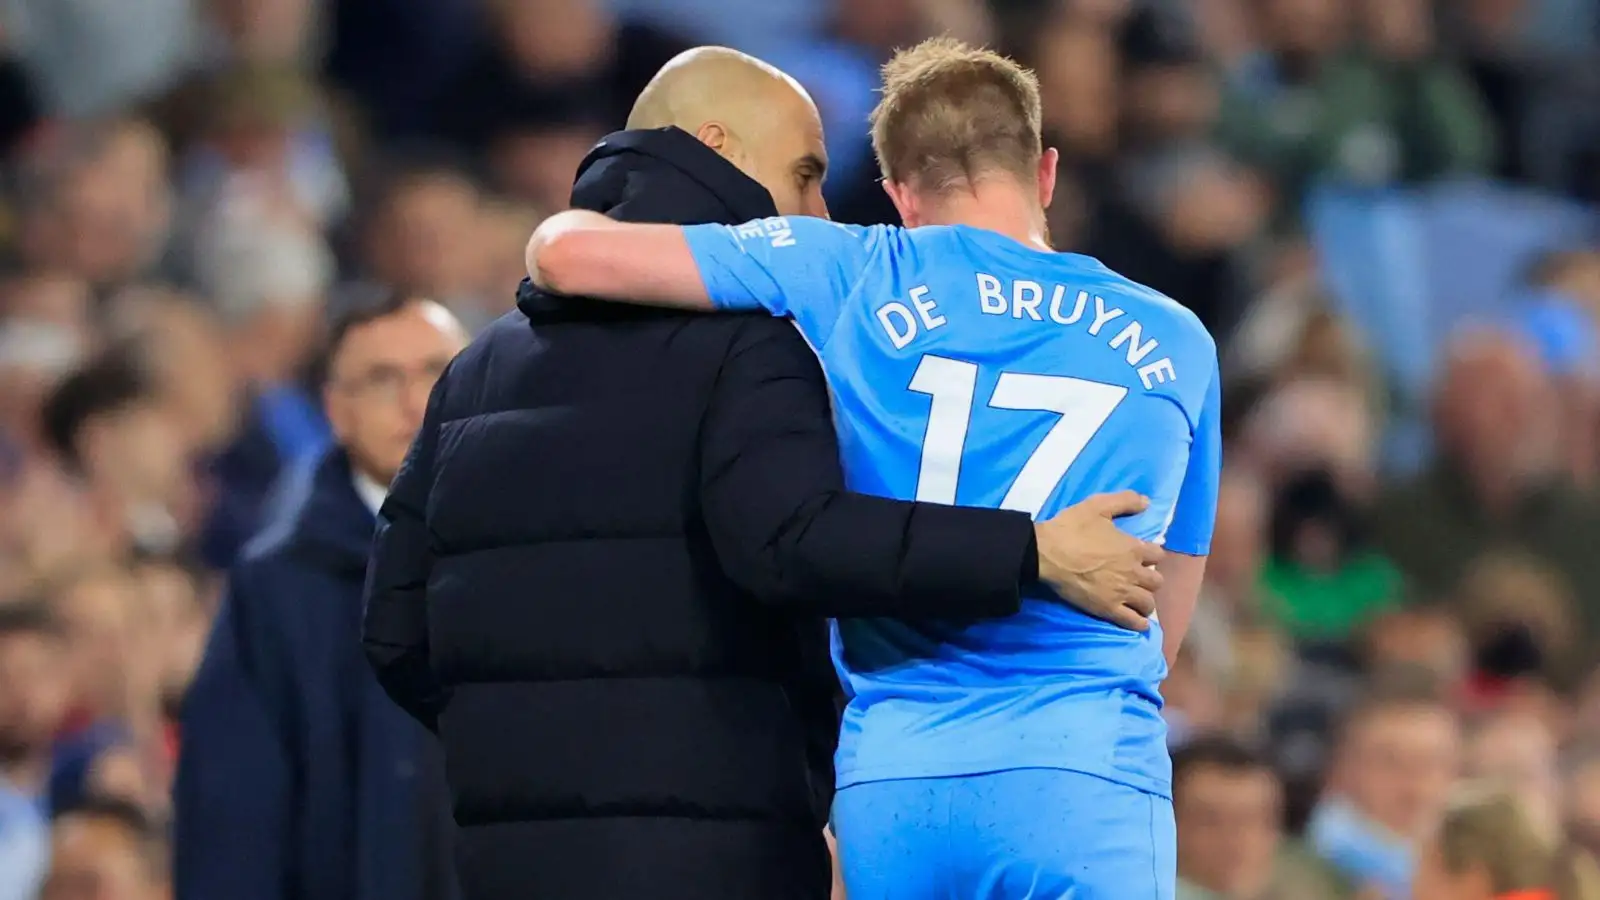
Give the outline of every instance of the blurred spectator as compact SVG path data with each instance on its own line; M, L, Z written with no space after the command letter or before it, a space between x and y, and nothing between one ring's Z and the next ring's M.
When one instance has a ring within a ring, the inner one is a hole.
M1374 614L1401 602L1401 575L1385 557L1371 548L1368 537L1368 514L1359 498L1325 469L1311 469L1292 477L1279 488L1270 524L1270 559L1263 572L1263 585L1272 615L1298 640L1323 641L1343 639Z
M1190 740L1223 729L1225 722L1221 682L1224 666L1213 658L1217 651L1186 639L1163 684L1163 700L1162 715L1168 727L1168 746L1174 748L1184 747Z
M1563 748L1560 758L1561 797L1563 801L1560 810L1565 831L1574 843L1591 853L1600 852L1600 742L1593 733L1584 733Z
M207 43L185 79L150 105L151 111L170 139L182 164L180 185L204 209L216 193L235 190L229 183L238 178L267 182L306 214L325 224L337 221L346 211L349 199L343 157L356 151L350 115L306 70L318 47L320 4L311 0L201 0Z
M139 593L138 611L143 618L136 630L138 652L150 659L151 677L163 717L168 721L176 721L179 708L199 663L214 608L214 587L196 564L173 557L146 557L133 563L131 571ZM169 743L163 748L169 758L175 759L176 733L164 734Z
M324 297L335 275L332 255L319 233L291 220L279 220L248 207L218 210L197 241L198 286L220 315L234 373L249 387L266 395L293 384L320 338Z
M476 274L478 288L467 295L477 298L481 306L476 309L452 309L475 334L478 329L473 327L474 321L485 322L509 311L514 302L514 290L506 286L516 284L526 275L525 252L528 237L544 217L544 212L535 206L502 199L483 203L476 232L480 235L476 249L481 256Z
M57 325L15 317L0 323L0 437L12 451L25 454L42 450L38 425L43 402L58 381L80 363L85 351L83 340L70 330Z
M58 661L60 637L46 607L21 603L0 606L0 898L7 900L31 900L43 880L48 860L47 787L51 763L51 743L68 706L69 687Z
M0 526L4 542L4 587L18 597L45 589L87 564L99 561L123 545L121 529L96 507L95 500L47 460L13 461Z
M1252 15L1256 10L1255 5L1245 0L1195 0L1188 4L1193 13L1196 31L1211 60L1224 72L1233 70L1251 53L1254 25Z
M1486 783L1495 784L1516 798L1528 816L1529 823L1547 838L1554 839L1561 835L1563 824L1562 795L1557 766L1557 738L1546 722L1525 712L1511 710L1489 716L1473 725L1469 732L1465 757L1465 774Z
M1107 196L1117 138L1118 114L1118 63L1114 39L1105 29L1094 27L1071 15L1057 14L1027 34L1023 58L1035 67L1040 80L1046 142L1061 152L1056 197L1047 211L1052 241L1059 249L1089 252L1087 242Z
M378 191L361 239L363 275L385 289L427 297L445 305L474 332L511 307L514 286L523 274L522 252L533 225L517 236L515 280L501 281L495 294L484 294L486 210L478 186L464 174L446 165L422 164L400 167Z
M30 148L20 175L19 194L21 229L18 243L23 262L40 271L79 278L97 287L116 287L146 273L160 258L170 225L170 189L165 176L166 148L159 135L143 121L129 119L70 125Z
M1446 596L1475 558L1497 549L1518 549L1548 564L1567 581L1579 600L1580 622L1590 635L1600 628L1600 560L1592 548L1600 545L1600 514L1591 497L1572 490L1558 469L1553 400L1548 379L1528 348L1514 337L1470 332L1453 343L1438 384L1434 408L1438 451L1431 468L1408 484L1390 487L1380 499L1376 520L1379 546L1429 596Z
M87 284L81 280L60 274L30 273L8 280L0 293L0 315L9 320L19 319L26 322L48 325L63 329L79 340L88 341L93 328L91 295Z
M1595 163L1600 160L1600 67L1593 55L1555 49L1536 37L1532 22L1540 4L1531 0L1468 0L1444 6L1466 73L1486 103L1499 149L1496 175L1593 200L1599 198L1600 176L1595 175ZM1569 12L1564 30L1581 32Z
M222 279L223 265L217 267L225 318L217 315L218 304L206 306L185 295L156 290L127 291L114 298L112 311L119 338L138 348L157 395L205 476L202 484L193 469L185 476L193 491L205 494L181 537L197 542L202 558L217 568L226 567L261 523L264 506L280 473L328 446L327 424L299 380L321 333L323 283L327 276L324 246L310 234L273 228L255 231L260 243L247 242L253 229L246 226L237 238L227 237L225 226L220 249L248 247L261 256L240 264L235 279Z
M1228 146L1271 175L1283 201L1281 221L1290 221L1307 189L1319 177L1365 186L1382 186L1485 171L1491 163L1492 139L1481 103L1463 77L1439 55L1428 0L1364 0L1349 4L1334 0L1262 0L1260 22L1262 52L1231 74L1221 131Z
M1224 721L1227 732L1246 740L1261 742L1269 737L1269 713L1288 693L1299 676L1299 661L1294 647L1277 629L1261 624L1236 626L1231 636L1230 663L1223 685Z
M439 304L395 293L347 310L333 326L327 353L324 399L339 447L293 473L278 514L229 577L228 592L183 711L183 746L177 792L177 888L185 895L253 900L446 900L449 896L448 803L441 761L433 738L386 698L360 654L361 592L376 512L421 422L429 390L466 338L456 321Z
M341 221L348 211L351 190L331 123L329 104L315 83L294 69L278 66L256 65L226 70L207 80L194 98L192 133L185 135L182 124L170 125L179 143L181 165L178 182L186 201L186 238L191 241L204 232L212 214L241 214L231 207L244 206L253 216L302 227L328 227ZM180 265L187 261L178 247Z
M1472 649L1477 678L1476 695L1480 701L1492 702L1518 686L1551 684L1564 688L1574 687L1581 674L1582 657L1578 655L1582 631L1566 581L1535 559L1513 554L1489 554L1475 561L1462 580L1456 599Z
M1376 477L1374 451L1377 426L1361 388L1324 377L1306 377L1283 380L1250 411L1238 444L1244 461L1258 468L1275 492L1293 478L1306 472L1327 471L1340 494L1352 500L1363 500L1371 491Z
M546 210L559 211L568 207L571 185L582 162L592 148L608 131L594 107L585 106L580 109L553 113L547 117L530 117L506 124L492 138L488 147L488 171L497 187L513 198Z
M1188 18L1160 5L1140 4L1119 30L1121 70L1122 118L1114 194L1094 218L1087 250L1113 268L1174 297L1196 312L1214 334L1226 336L1240 315L1247 288L1244 249L1261 231L1269 207L1261 182L1210 142L1220 91Z
M1436 693L1409 678L1381 682L1348 713L1342 725L1324 795L1308 825L1308 838L1315 852L1359 888L1391 900L1408 900L1419 845L1439 823L1460 763L1460 731L1456 715Z
M201 54L201 65L223 61L281 63L298 61L309 55L317 32L319 4L314 0L201 0L200 7L206 32L207 43Z
M138 287L116 292L104 305L100 332L107 346L90 364L105 356L130 356L146 371L154 392L160 394L185 442L208 452L226 445L238 427L239 412L235 407L239 382L233 373L216 310L191 296L160 288Z
M37 455L45 450L39 422L43 403L61 379L78 367L91 352L96 337L91 316L91 299L88 285L78 278L37 274L16 277L0 284L0 447L16 459Z
M1179 144L1206 142L1214 127L1220 104L1220 88L1192 20L1169 5L1140 3L1120 28L1120 43L1122 98L1122 150L1137 153Z
M1218 507L1206 577L1207 587L1206 600L1196 614L1216 612L1227 618L1238 618L1258 610L1258 583L1265 561L1269 498L1265 487L1255 475L1242 466L1231 466L1224 470L1218 493Z
M1600 358L1600 325L1595 315L1600 312L1600 253L1567 251L1543 255L1530 269L1520 307L1514 314L1556 384L1562 466L1574 485L1589 488L1600 474Z
M135 619L141 614L137 583L118 567L87 572L63 588L52 601L66 638L64 662L72 682L72 706L56 744L49 790L51 807L61 809L89 795L112 795L151 810L164 809L170 763L157 682L159 658L150 656L135 638Z
M1371 620L1363 630L1360 646L1360 663L1367 673L1411 672L1437 686L1441 695L1451 696L1466 688L1472 669L1471 650L1460 619L1440 604L1408 606L1386 612Z
M485 0L490 10L489 39L444 91L437 103L439 133L467 152L487 160L498 181L516 197L551 211L565 208L579 162L601 136L622 126L638 93L661 66L691 44L653 26L614 19L597 0Z
M1331 381L1363 389L1373 402L1378 388L1367 349L1349 322L1335 313L1314 272L1294 266L1271 289L1257 298L1231 337L1223 363L1226 377L1234 384L1273 384L1303 379Z
M1414 900L1486 900L1521 896L1548 897L1554 900L1593 900L1600 895L1600 870L1586 853L1565 848L1559 839L1544 832L1510 793L1481 788L1461 794L1445 815L1438 834L1422 855Z
M375 5L362 0L330 0L318 7L326 12L328 53L324 63L327 76L355 102L380 138L411 138L427 132L440 90L474 47L474 38L479 37L482 0L397 0Z
M39 900L164 900L171 895L168 865L169 848L161 829L136 807L119 801L94 799L60 812L53 823L50 874Z
M194 57L198 34L191 0L129 0L108 5L90 0L5 0L0 8L6 27L5 42L14 47L35 79L42 99L51 110L73 118L101 115L118 110L165 88Z
M1179 900L1342 900L1353 894L1338 875L1283 833L1284 788L1269 765L1245 746L1223 739L1209 738L1190 743L1173 755L1174 808L1179 838Z
M156 551L172 549L181 541L186 526L196 520L198 498L190 475L194 450L157 392L155 381L133 346L123 347L102 357L62 381L42 409L47 442L97 505L135 545Z

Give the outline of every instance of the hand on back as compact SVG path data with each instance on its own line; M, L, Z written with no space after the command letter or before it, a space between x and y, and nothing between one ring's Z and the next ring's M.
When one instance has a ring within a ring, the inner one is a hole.
M1155 567L1165 553L1159 545L1138 539L1117 528L1114 520L1146 511L1149 500L1129 490L1117 493L1096 495L1066 509L1054 517L1036 524L1040 581L1081 611L1133 631L1146 631L1155 608L1155 592L1160 588L1162 577Z

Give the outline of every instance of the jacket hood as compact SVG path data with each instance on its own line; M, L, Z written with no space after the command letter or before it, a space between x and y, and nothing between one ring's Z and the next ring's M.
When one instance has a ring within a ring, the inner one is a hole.
M292 554L309 564L342 577L363 577L376 520L357 492L348 455L342 449L334 448L288 475L269 509L270 523L256 538L251 549L274 547Z
M609 135L595 146L580 165L571 197L571 207L603 213L619 221L681 224L736 224L778 214L772 198L762 186L680 128L620 131ZM544 293L524 279L518 289L518 306L532 321L577 317L589 319L645 315L654 311Z

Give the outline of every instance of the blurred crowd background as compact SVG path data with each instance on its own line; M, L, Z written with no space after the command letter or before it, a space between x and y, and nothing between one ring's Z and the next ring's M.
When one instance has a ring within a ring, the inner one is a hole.
M1523 812L1515 823L1480 805L1443 849L1495 868L1600 844L1600 251L1600 5L1593 0L914 0L99 0L0 0L0 838L0 899L128 900L163 897L180 710L237 557L270 512L275 482L328 445L317 362L328 317L351 299L386 289L438 299L474 328L511 309L526 237L541 217L564 207L576 165L599 136L620 127L638 89L671 55L696 43L728 43L785 67L812 91L826 122L832 166L826 193L836 220L889 222L865 131L879 64L891 49L940 30L1000 47L1039 71L1050 141L1063 155L1052 237L1188 304L1215 333L1224 358L1228 459L1206 595L1185 652L1167 684L1184 891L1211 900L1405 899L1420 846L1453 811L1464 781L1502 784Z

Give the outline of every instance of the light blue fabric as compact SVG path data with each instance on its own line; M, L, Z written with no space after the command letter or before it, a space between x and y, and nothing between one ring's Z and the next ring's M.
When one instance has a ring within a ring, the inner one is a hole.
M1348 803L1338 799L1329 799L1319 804L1307 826L1307 835L1310 845L1317 854L1354 883L1373 886L1382 891L1385 900L1408 900L1415 867L1414 854L1406 844L1363 816Z
M276 387L263 390L258 399L264 425L282 460L292 464L319 456L331 446L333 441L330 427L320 407L299 387Z
M1384 468L1397 477L1415 469L1426 456L1426 408L1438 359L1451 335L1468 324L1505 324L1511 320L1525 267L1544 252L1583 245L1596 235L1596 214L1580 205L1536 192L1475 181L1458 181L1417 189L1363 189L1325 185L1314 189L1307 201L1307 229L1320 259L1320 273L1337 311L1349 319L1374 355L1398 401L1381 451Z
M1600 367L1600 350L1596 343L1596 327L1593 317L1576 301L1558 292L1540 292L1526 299L1517 317L1518 324L1535 348L1548 369L1559 376L1594 377Z
M1152 499L1149 511L1120 523L1130 532L1197 556L1208 553L1220 466L1219 385L1215 345L1193 314L1169 298L1130 282L1088 257L1037 250L995 233L967 227L859 228L800 218L774 218L738 226L696 226L685 231L711 297L720 307L788 314L818 352L830 384L847 481L853 490L886 497L1012 509L1043 518L1094 494L1130 488ZM836 622L835 659L849 693L837 763L839 786L878 780L966 775L1020 767L1068 768L1165 796L1171 787L1158 684L1166 676L1159 623L1142 635L1093 619L1040 591L1014 617L971 624L875 619Z
M970 777L882 781L845 788L835 797L834 820L847 896L854 900L1063 900L1173 900L1176 876L1176 832L1169 800L1088 775L1045 769L1022 769Z
M1526 265L1543 252L1581 245L1595 236L1595 213L1576 204L1534 192L1463 180L1420 190L1359 190L1326 186L1313 191L1307 205L1308 227L1322 263L1321 274L1341 312L1350 317L1406 400L1419 404L1426 395L1441 347L1451 334L1467 323L1505 321Z
M18 792L0 778L0 900L34 900L47 872L50 856L48 825L38 800Z

